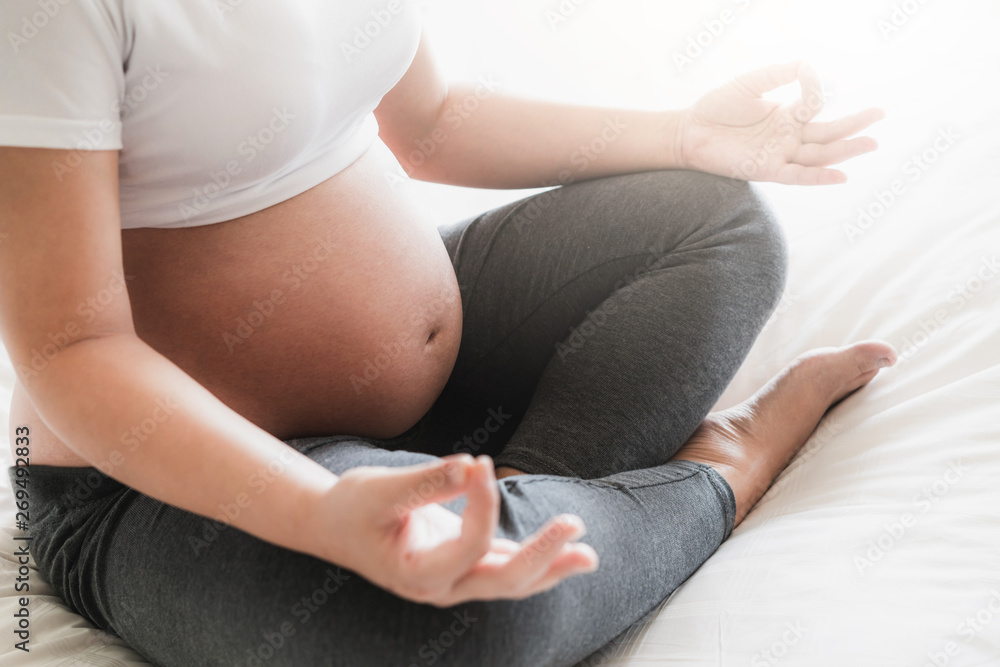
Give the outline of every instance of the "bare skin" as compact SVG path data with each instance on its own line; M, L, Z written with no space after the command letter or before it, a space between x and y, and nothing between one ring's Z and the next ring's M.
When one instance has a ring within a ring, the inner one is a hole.
M710 414L672 460L694 461L710 465L724 477L733 490L736 501L736 525L742 521L799 449L803 446L829 408L872 380L880 369L895 364L897 356L892 347L882 342L866 341L841 348L821 348L802 355L746 401L730 409ZM497 468L497 477L502 478L525 473L509 467Z
M0 333L18 373L11 408L11 444L14 451L30 426L32 465L94 466L153 498L211 519L247 489L247 480L281 459L284 471L231 524L264 540L340 565L408 599L444 606L471 600L524 598L599 565L594 549L577 542L584 529L578 517L553 517L542 529L547 544L528 539L518 544L494 537L501 511L492 462L461 455L410 468L355 468L339 477L278 439L333 432L387 438L407 430L432 404L451 373L460 341L462 316L457 281L435 226L388 176L484 188L527 188L653 169L686 169L807 186L842 182L844 174L831 166L876 149L872 138L854 136L882 116L872 109L828 122L811 122L820 109L813 72L797 62L747 72L687 110L646 111L587 107L534 101L492 92L486 84L448 86L423 41L409 69L376 109L381 141L353 165L304 193L252 215L199 228L120 230L118 153L0 146ZM448 481L416 508L395 512L415 487L444 473ZM760 99L767 91L798 81L802 98L786 106ZM469 500L461 518L437 504L462 494ZM101 294L111 296L94 315L84 315L79 307ZM607 149L581 166L581 151L600 139ZM387 350L392 360L371 378L370 363ZM109 291L111 277L125 274L128 288ZM158 411L165 396L177 405L167 419ZM752 156L757 166L750 174L732 170ZM55 179L52 163L78 165ZM477 112L455 117L473 99ZM141 440L128 437L146 423Z
M239 413L280 439L337 433L390 437L406 430L431 406L451 372L461 337L461 304L454 272L437 230L401 192L393 192L382 174L396 165L384 146L377 145L348 169L301 195L254 214L223 223L183 229L142 228L121 230L123 265L137 334ZM32 424L32 460L38 464L90 466L47 429L18 384L12 401L11 424ZM365 377L365 364L397 341L402 343L392 362L367 384L351 379ZM240 336L238 319L274 309L246 339Z

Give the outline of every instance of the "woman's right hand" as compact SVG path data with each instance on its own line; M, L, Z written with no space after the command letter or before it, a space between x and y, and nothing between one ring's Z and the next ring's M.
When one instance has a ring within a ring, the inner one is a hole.
M499 492L490 458L463 454L412 467L358 467L345 472L327 493L322 506L315 508L321 546L315 555L353 571L377 585L405 599L446 608L470 600L520 599L548 590L569 576L595 570L599 561L596 552L588 545L576 542L584 533L583 521L572 515L560 515L550 520L536 533L520 543L495 537L499 514ZM468 502L461 517L438 504L466 493Z

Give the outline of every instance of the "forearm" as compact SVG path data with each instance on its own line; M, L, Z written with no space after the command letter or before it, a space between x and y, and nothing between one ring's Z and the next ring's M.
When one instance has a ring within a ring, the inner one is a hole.
M223 521L267 541L316 555L311 509L338 478L232 410L174 364L133 335L116 335L86 339L67 347L54 356L43 371L22 378L32 403L47 427L80 456L115 479L161 501L218 521Z
M488 91L484 86L452 86L434 123L423 135L396 152L404 169L412 178L463 186L493 188L531 188L645 170L679 168L676 140L679 111L640 111L576 106L522 99Z

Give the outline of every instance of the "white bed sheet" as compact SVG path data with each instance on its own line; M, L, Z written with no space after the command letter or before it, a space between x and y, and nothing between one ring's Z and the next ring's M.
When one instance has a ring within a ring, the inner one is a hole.
M980 95L978 105L959 115L898 114L882 128L883 151L856 163L850 184L828 191L764 186L789 234L793 259L787 296L718 406L725 407L744 399L798 352L877 336L893 342L911 357L836 408L774 487L732 537L654 616L592 661L621 667L647 665L724 666L907 666L970 667L1000 665L1000 614L989 608L1000 579L1000 274L992 275L961 305L952 291L1000 258L1000 133L994 127L1000 104ZM69 611L34 572L32 576L32 653L12 653L9 639L0 644L0 665L147 665L131 650ZM843 227L902 171L910 154L923 149L952 121L961 138L869 228L851 244ZM0 636L6 636L15 604L11 490L4 475L0 487L0 620ZM6 423L13 372L0 349L0 418L4 461L7 465ZM464 198L443 216L448 219L498 201L496 193ZM924 339L921 326L944 310L938 330ZM912 79L914 102L925 95ZM979 616L977 631L965 620ZM911 514L904 531L894 527ZM925 488L933 498L918 498Z

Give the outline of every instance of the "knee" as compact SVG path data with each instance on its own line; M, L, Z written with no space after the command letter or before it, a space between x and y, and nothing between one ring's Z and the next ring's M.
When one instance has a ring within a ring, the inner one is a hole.
M783 229L769 205L756 187L750 182L697 172L686 172L687 176L687 187L697 202L699 214L695 216L701 228L690 237L727 250L728 262L737 264L749 275L754 276L757 293L769 296L775 307L784 290L787 275L788 257L787 243Z
M783 230L769 206L755 186L748 182L695 171L671 170L631 175L631 191L660 212L651 222L658 227L665 225L681 229L684 246L723 247L736 254L728 259L747 266L762 277L762 288L773 293L776 301L783 291L787 272L787 247Z
M615 201L626 199L629 203L619 211L622 225L628 227L626 236L648 249L669 254L678 251L705 251L705 256L738 270L731 273L747 279L746 288L776 306L784 289L787 270L787 248L783 231L771 209L756 187L745 181L700 172L683 170L659 170L620 175L579 185Z
M739 259L759 280L758 287L771 297L772 303L775 307L784 290L787 277L788 261L787 241L782 227L771 208L758 191L751 183L714 177L729 182L725 187L732 190L730 196L718 202L723 212L719 217L739 254Z

